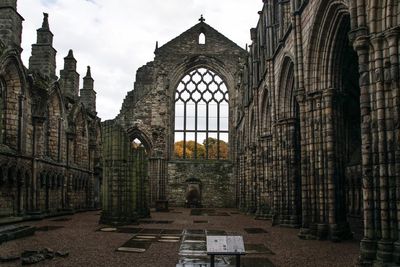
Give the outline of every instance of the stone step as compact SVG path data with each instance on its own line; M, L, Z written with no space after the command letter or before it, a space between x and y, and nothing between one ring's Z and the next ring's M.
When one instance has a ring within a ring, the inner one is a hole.
M28 226L23 226L9 225L7 226L0 226L0 244L4 242L5 242L21 238L28 236L34 235L35 231L36 231L36 227Z

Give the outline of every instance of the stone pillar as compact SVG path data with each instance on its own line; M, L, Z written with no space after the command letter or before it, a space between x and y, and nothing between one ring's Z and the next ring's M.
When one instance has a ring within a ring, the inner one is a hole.
M392 113L394 125L398 125L394 129L393 147L394 151L394 179L390 179L395 181L394 187L396 188L396 193L394 198L398 201L400 198L400 141L400 131L399 127L400 123L400 119L399 115L400 109L400 98L399 89L400 85L399 76L399 42L400 32L398 28L389 32L387 36L389 47L389 51L391 67L390 71L392 92L393 100L394 112ZM391 202L394 204L396 204L394 208L395 213L394 216L397 220L397 225L393 225L392 228L397 235L393 236L393 239L397 241L394 244L394 249L393 258L395 263L400 264L400 225L399 221L400 215L400 205L393 201Z
M300 179L299 174L300 176L300 162L297 162L296 152L298 153L296 146L297 138L296 133L297 134L296 128L298 127L296 118L289 118L287 124L287 129L288 139L287 150L288 156L287 160L288 164L288 178L290 191L289 192L289 204L288 202L289 208L289 226L298 228L299 224L299 220L300 214L298 214L298 191L299 193L297 179Z
M167 182L166 181L166 168L167 168L165 159L161 157L153 157L149 159L149 177L150 181L149 182L150 186L149 195L149 202L152 206L156 205L156 210L163 211L167 211L168 209L166 191ZM161 205L164 204L164 207Z
M361 125L362 145L362 177L363 201L364 236L360 244L361 262L370 262L375 259L376 249L374 217L374 191L372 167L372 146L371 123L370 89L369 72L369 41L367 37L360 37L355 41L354 46L357 52L359 60L360 86Z
M333 89L326 89L323 93L323 99L325 108L326 124L326 141L325 139L327 149L326 153L327 159L327 171L326 173L328 193L327 197L328 201L328 222L331 229L331 236L337 227L336 214L336 209L335 204L336 200L335 169L336 165L335 164L336 159L335 152L335 132L333 120L333 101L334 93Z
M380 211L381 238L378 242L377 260L383 262L392 262L393 243L391 239L390 226L389 200L388 189L389 189L388 178L388 163L387 156L388 158L386 131L387 131L385 126L386 116L385 111L386 107L383 62L384 58L383 49L383 40L380 36L371 40L374 48L375 73L375 85L376 109L377 139L376 139L378 151L377 150L378 162L376 162L376 166L379 170L379 189Z

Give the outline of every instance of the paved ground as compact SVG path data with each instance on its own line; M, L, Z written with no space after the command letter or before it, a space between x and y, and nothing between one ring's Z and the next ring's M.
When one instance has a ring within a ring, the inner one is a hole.
M175 267L181 258L178 254L181 242L169 243L154 242L145 253L127 253L114 251L120 246L133 237L133 234L125 233L111 233L95 231L103 226L98 225L99 211L78 214L63 218L72 218L67 221L53 221L55 218L34 222L26 222L25 225L46 226L63 226L65 227L50 231L37 231L34 236L8 242L0 245L0 256L20 254L23 250L48 248L70 252L70 256L64 259L58 258L40 263L34 266L100 266ZM262 258L267 258L276 266L353 266L357 263L359 241L349 241L338 243L333 243L329 241L305 241L297 238L298 230L276 227L272 227L270 222L254 220L251 216L240 214L232 214L236 210L224 209L218 209L218 212L228 213L230 216L190 216L190 209L176 209L169 213L152 213L152 220L165 220L174 222L167 224L143 224L133 227L165 229L199 229L224 230L230 233L235 233L243 236L246 244L263 244L275 254L254 254L246 256L248 262L247 266L257 266L249 261L257 262L257 257L261 263ZM264 228L268 233L258 234L248 234L243 228ZM17 266L21 264L17 261L13 264L0 264L0 266ZM204 221L201 223L194 223L194 221Z

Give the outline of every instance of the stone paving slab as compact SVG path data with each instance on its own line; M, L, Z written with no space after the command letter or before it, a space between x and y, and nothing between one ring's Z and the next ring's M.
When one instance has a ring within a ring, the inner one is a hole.
M187 229L184 231L184 235L205 235L205 230L201 229Z
M143 241L138 241L133 238L129 240L116 250L116 251L121 252L127 252L142 253L149 249L151 245L151 242Z
M266 233L268 232L264 229L260 228L244 228L245 231L249 234L261 234Z
M273 255L276 253L274 253L268 248L263 244L251 244L245 243L245 250L247 254L269 254Z

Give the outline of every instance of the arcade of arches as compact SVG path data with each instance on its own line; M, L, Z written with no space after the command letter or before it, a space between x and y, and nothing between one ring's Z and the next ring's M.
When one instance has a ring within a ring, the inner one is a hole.
M48 14L44 14L42 26L37 30L37 43L32 45L32 52L27 69L23 64L21 58L21 44L22 18L18 13L16 7L16 0L0 2L0 82L0 224L27 219L36 219L98 208L100 204L99 193L101 169L101 129L100 118L96 117L95 94L90 68L83 79L83 88L79 89L79 75L76 71L77 62L71 49L64 61L64 69L60 71L60 79L56 75L56 51L53 47L53 35L50 30Z
M274 225L297 228L299 237L306 239L326 239L337 241L360 236L360 261L365 264L400 264L400 77L399 72L400 2L393 0L263 0L257 27L250 30L251 44L244 50L214 29L201 17L200 22L163 46L156 46L155 59L137 70L134 89L126 94L119 116L100 125L96 116L95 93L89 68L79 95L79 76L76 72L76 62L71 51L67 57L59 81L55 75L55 53L46 13L33 50L28 71L21 65L20 52L21 19L16 10L16 0L8 0L0 5L0 24L7 29L0 32L0 202L0 216L12 216L32 212L94 207L100 196L99 189L101 170L103 175L101 223L128 223L149 215L150 208L167 211L169 206L190 207L236 207L260 219L271 220ZM15 25L2 21L8 15Z

